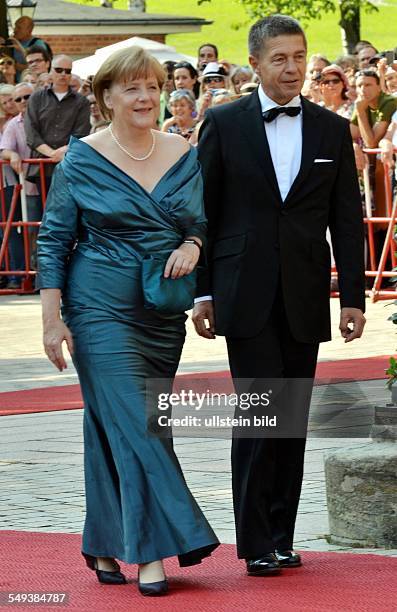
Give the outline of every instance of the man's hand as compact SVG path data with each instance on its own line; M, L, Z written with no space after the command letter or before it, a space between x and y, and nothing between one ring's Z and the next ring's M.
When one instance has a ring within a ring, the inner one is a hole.
M205 338L210 339L215 339L215 321L213 301L211 300L207 300L196 303L194 306L192 318L197 334ZM206 321L208 321L209 325L207 328Z
M56 162L58 162L62 161L67 150L67 146L62 146L52 152L50 157Z
M366 99L362 98L363 99L357 99L355 104L356 108L358 114L366 111L369 105L368 101Z
M19 175L22 171L22 164L20 156L16 152L12 152L12 154L10 160L10 164L13 170Z
M341 309L340 322L339 328L341 332L342 337L345 338L345 343L361 337L366 321L362 311L357 308L351 308L345 307ZM349 322L353 324L351 329L348 325Z
M381 159L382 163L388 163L390 167L394 167L393 152L393 143L385 138L379 142L379 146L381 149Z
M358 143L353 143L356 166L357 170L362 171L364 170L368 162L367 156L362 150Z

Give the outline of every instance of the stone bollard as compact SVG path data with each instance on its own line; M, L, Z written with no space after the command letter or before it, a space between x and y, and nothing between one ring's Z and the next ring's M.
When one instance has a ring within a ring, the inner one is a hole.
M328 453L325 459L325 474L330 533L328 541L333 544L355 547L397 549L397 405L391 404L384 406L375 406L375 416L371 434L372 441L361 446L342 449Z

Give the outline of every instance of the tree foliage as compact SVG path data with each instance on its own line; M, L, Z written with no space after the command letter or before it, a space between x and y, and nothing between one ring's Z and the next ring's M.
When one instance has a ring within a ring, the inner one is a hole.
M329 12L335 12L338 3L346 19L355 17L357 9L362 8L367 11L371 11L378 10L374 2L370 0L340 0L336 3L335 0L239 0L234 0L242 5L251 19L257 19L269 14L280 13L290 15L305 23L313 19L317 19L321 18L322 14ZM205 2L217 1L215 0L198 0L199 5Z
M258 19L264 16L279 13L289 15L296 18L304 25L314 19L320 19L324 13L335 12L339 4L340 18L339 24L343 32L343 40L346 51L351 52L360 38L360 10L362 9L367 12L377 11L376 0L259 0L233 0L243 6L250 20ZM197 0L199 5L205 2L216 2L216 0ZM239 26L246 24L236 24L238 28Z

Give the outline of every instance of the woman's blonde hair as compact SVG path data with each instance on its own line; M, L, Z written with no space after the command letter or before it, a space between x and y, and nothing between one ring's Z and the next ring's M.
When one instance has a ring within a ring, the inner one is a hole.
M107 58L101 66L95 76L93 82L93 91L102 115L107 119L112 119L112 110L105 105L104 98L104 91L110 88L113 83L120 82L124 82L141 78L146 78L150 75L154 75L161 90L166 78L166 74L164 69L158 61L145 50L138 46L132 46L118 51L117 51Z

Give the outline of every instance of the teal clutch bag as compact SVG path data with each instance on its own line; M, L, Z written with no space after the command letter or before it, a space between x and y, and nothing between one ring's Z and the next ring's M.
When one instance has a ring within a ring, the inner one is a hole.
M181 314L193 307L196 289L197 273L197 268L189 274L177 279L167 278L164 277L164 270L167 259L157 258L150 256L146 256L142 261L142 284L145 308L167 314Z

